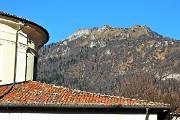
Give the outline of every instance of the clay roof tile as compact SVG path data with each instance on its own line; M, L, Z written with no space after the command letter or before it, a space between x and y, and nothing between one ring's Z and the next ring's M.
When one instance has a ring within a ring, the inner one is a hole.
M7 95L0 99L0 104L14 104L31 105L35 104L36 105L76 105L80 106L95 105L116 105L145 106L169 106L169 104L167 104L156 102L148 102L143 100L139 100L127 98L123 98L116 96L103 95L94 93L87 92L79 90L74 90L60 86L56 86L48 84L38 82L34 81L29 81L27 82L22 83L18 84L15 84L13 88ZM10 85L6 85L8 86L0 86L0 95L10 87Z

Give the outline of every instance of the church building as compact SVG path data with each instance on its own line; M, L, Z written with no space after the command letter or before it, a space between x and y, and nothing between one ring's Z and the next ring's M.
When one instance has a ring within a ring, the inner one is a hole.
M2 85L20 82L31 80L33 80L36 76L36 69L37 59L38 57L37 50L47 42L49 38L49 34L48 33L44 28L33 22L16 16L5 13L1 11L0 14L0 85Z

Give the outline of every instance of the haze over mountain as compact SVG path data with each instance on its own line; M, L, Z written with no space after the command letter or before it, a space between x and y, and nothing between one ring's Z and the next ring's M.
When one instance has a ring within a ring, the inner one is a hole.
M38 63L38 80L43 81L41 82L51 83L68 87L75 89L79 89L94 92L108 94L116 94L113 90L117 83L121 83L126 78L136 74L142 73L142 71L151 73L155 79L160 81L165 80L171 79L179 81L180 79L180 41L171 38L165 37L151 30L149 27L136 25L130 28L115 28L108 25L105 25L99 28L92 28L90 29L86 28L78 30L66 39L59 42L50 44L44 47L39 51L40 57Z

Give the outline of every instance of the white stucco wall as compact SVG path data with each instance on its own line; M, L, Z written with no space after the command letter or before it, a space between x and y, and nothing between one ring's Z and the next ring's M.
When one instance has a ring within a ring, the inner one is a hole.
M15 54L15 48L16 44L15 43L16 39L17 35L16 37L17 30L14 29L4 24L0 23L0 80L2 80L0 83L0 85L9 84L13 83L14 75ZM27 80L33 80L33 76L34 60L34 54L32 53L27 53L28 46L36 52L34 42L27 42L29 41L27 35L24 33L20 31L19 30L18 37L18 44L17 61L16 78L16 82L21 82ZM26 65L27 63L27 67Z
M135 115L129 114L47 114L31 113L9 113L0 113L0 120L145 120L145 114L139 114ZM149 120L157 120L157 115L154 114L149 116Z
M15 33L16 35L16 30L12 28L11 27L4 24L0 23L0 31L1 35L0 33L0 38L4 40L7 40L15 42L16 38Z
M18 51L17 63L16 76L16 82L21 82L25 80L25 76L26 66L26 49L24 48L19 48Z
M13 76L8 73L13 73L14 69L13 70L14 64L14 52L15 46L14 42L16 37L15 38L15 33L16 33L14 29L6 25L0 23L0 36L1 52L1 60L0 65L1 69L1 73L0 75L2 82L0 82L0 85L6 83L10 83L12 81L13 77Z
M1 43L0 46L0 79L1 81L3 77L2 74L3 76L2 71L2 61L3 63L2 59L3 61L2 55L3 57L3 51Z
M0 81L1 79L0 85L4 85L13 83L15 77L15 82L21 82L29 80L33 80L34 68L34 61L35 57L38 57L37 52L37 50L49 40L49 36L48 32L44 28L33 22L7 13L5 13L1 11L0 14ZM15 65L16 57L15 51L18 50L17 55L17 67ZM17 72L16 72L14 76L15 67L17 68ZM18 45L18 49L16 49L17 44Z
M17 62L16 77L16 82L21 82L26 80L25 75L26 77L26 52L28 47L27 44L27 39L26 35L21 33L21 34L18 35L18 40L19 44L18 47Z
M33 52L31 51L32 52L28 52L27 55L27 71L26 80L33 80L33 76L34 66L34 56L35 56ZM34 49L35 51L35 43L31 40L29 40L28 45L28 47Z
M2 51L1 58L1 64L0 62L1 70L1 78L2 82L0 82L0 86L1 84L12 83L13 79L14 67L14 59L15 57L14 52L15 54L14 50L15 48L14 44L15 45L14 43L10 41L2 40L0 38L0 43L2 44L1 47L1 53Z

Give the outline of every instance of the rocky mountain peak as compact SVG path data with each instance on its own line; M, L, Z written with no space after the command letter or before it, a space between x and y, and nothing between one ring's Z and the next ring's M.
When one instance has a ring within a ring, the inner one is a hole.
M102 27L96 28L86 28L80 29L75 32L67 38L69 42L70 41L75 40L81 37L82 39L87 38L91 40L99 39L103 38L107 39L111 39L115 37L118 37L118 39L126 39L131 38L136 39L141 36L144 35L151 37L153 36L158 37L158 34L154 32L148 27L145 25L136 25L130 28L116 28L109 25L103 25Z
M82 28L84 29L80 29L78 30L68 37L69 41L71 41L85 35L87 35L91 33L91 30L87 28Z
M102 27L98 28L98 31L101 32L107 30L114 28L109 25L103 25Z
M151 32L153 32L150 28L145 25L139 26L141 25L136 25L130 28L130 30L134 32L137 32L138 31L142 33L147 34Z

